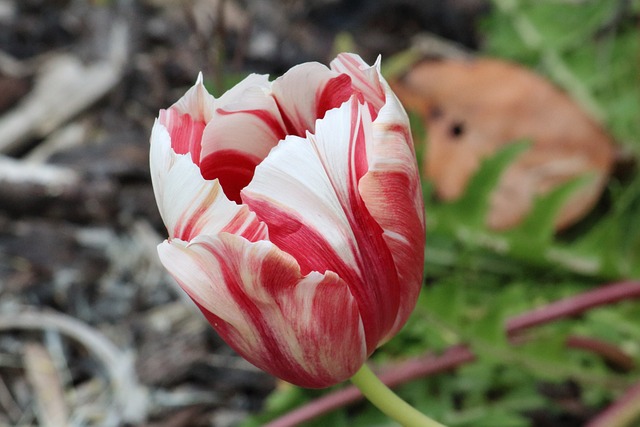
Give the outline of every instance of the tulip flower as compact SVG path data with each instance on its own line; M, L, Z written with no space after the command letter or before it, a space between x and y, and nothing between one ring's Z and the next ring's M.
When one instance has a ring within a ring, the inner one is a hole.
M424 243L424 212L421 188L407 115L375 64L371 67L355 54L341 54L327 67L318 63L300 64L273 81L262 75L251 75L217 99L206 91L201 76L180 100L160 114L152 129L150 161L153 186L160 213L168 232L168 239L158 246L161 261L223 339L242 356L260 368L293 384L313 388L327 387L352 377L376 348L394 336L405 323L415 305L422 283Z

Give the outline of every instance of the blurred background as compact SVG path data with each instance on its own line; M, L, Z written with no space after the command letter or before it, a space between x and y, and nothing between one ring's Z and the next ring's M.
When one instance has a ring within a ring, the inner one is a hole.
M640 278L640 178L636 170L640 151L640 1L636 0L69 0L0 0L0 426L257 426L328 392L299 389L277 381L248 364L223 343L160 265L154 248L167 236L155 205L149 177L148 154L150 129L159 110L174 103L203 71L207 88L217 97L252 71L276 77L302 61L328 62L340 51L355 51L371 64L382 54L382 71L409 112L424 183L428 228L425 287L415 313L403 331L374 355L372 363L381 368L465 343L476 353L476 361L399 386L401 396L449 426L583 426L619 399L640 377L640 303L631 298L535 329L512 343L503 331L508 318L562 298L595 289L606 283ZM376 409L361 403L308 422L309 426L393 426ZM639 425L638 408L619 425Z

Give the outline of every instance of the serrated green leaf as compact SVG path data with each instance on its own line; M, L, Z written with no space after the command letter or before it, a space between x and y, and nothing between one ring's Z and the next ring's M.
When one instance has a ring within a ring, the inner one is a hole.
M527 357L542 363L563 364L567 364L566 355L567 353L565 344L566 340L566 337L560 334L546 334L545 336L520 345L517 347L516 351L526 356Z
M287 385L276 390L266 399L265 406L269 411L278 412L282 412L294 407L305 400L304 391L297 387Z
M573 244L573 248L578 252L589 255L594 255L598 257L602 265L602 273L611 277L625 276L630 277L640 277L640 270L633 271L640 266L640 223L637 219L640 206L640 176L639 175L615 196L615 201L611 211L598 222L592 229Z
M256 427L264 425L267 422L272 420L278 416L304 403L307 399L304 389L293 386L285 386L275 390L265 399L264 406L264 411L260 414L249 417L242 422L238 427Z
M472 347L477 351L479 356L494 358L495 356L494 351L500 348L504 348L508 345L507 338L504 327L506 316L505 310L507 306L502 305L499 300L486 307L486 311L482 317L478 319L474 319L472 324L470 324L466 335L471 343Z

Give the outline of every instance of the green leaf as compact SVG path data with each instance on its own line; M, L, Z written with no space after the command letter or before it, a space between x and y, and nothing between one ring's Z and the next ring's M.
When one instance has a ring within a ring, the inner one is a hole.
M506 233L509 240L511 249L520 256L529 257L543 257L545 248L552 242L555 232L555 221L560 210L580 188L586 185L596 177L589 174L574 179L560 185L546 194L539 197L534 201L534 205L529 214L519 226Z
M307 399L304 389L293 386L286 386L274 390L267 398L264 404L265 408L263 413L249 417L242 422L239 427L257 427L265 424L265 423L274 419L278 416L304 403Z
M343 410L330 412L318 418L303 424L304 427L323 427L327 426L338 427L349 427L352 425L349 420L345 411Z
M421 297L421 306L431 315L437 317L439 321L449 325L453 325L457 324L461 313L464 301L462 290L462 286L460 282L450 282L446 283L442 283L424 290Z
M603 275L615 278L623 276L630 277L640 277L640 222L638 222L638 214L640 207L640 176L637 176L623 188L613 194L615 200L610 212L599 221L595 226L572 245L573 249L587 255L597 256L601 261ZM610 187L615 190L613 183Z
M473 347L478 350L482 354L487 354L492 357L494 349L507 346L507 339L504 328L505 320L505 308L498 302L487 308L486 312L480 319L475 319L473 323L469 325L467 334L470 338Z
M530 147L530 143L526 141L518 141L506 145L493 156L484 160L476 174L472 178L462 196L454 202L443 205L438 212L438 220L447 223L453 220L458 223L462 223L466 226L478 229L483 229L490 204L490 197L504 171L516 158Z
M516 351L521 354L525 355L526 357L541 363L546 363L560 365L567 365L566 353L567 354L565 343L567 337L557 332L554 334L545 334L544 336L538 337L518 346ZM552 375L551 379L556 379Z

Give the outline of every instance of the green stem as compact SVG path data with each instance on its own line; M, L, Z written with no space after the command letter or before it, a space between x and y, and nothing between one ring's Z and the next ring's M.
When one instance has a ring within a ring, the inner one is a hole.
M365 363L356 374L351 378L351 382L359 389L366 398L388 416L406 427L446 427L443 425L433 420L420 412L403 400L387 387L371 370Z

